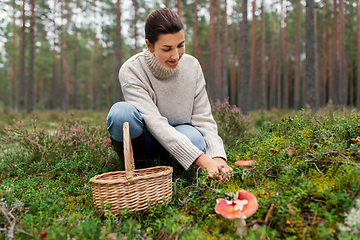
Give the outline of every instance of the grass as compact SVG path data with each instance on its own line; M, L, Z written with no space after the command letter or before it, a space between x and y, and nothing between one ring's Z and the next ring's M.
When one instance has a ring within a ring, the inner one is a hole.
M246 220L249 228L243 239L359 239L360 221L358 214L360 206L356 204L360 191L360 151L359 114L351 109L339 109L329 106L314 114L309 111L294 111L274 110L263 112L255 111L246 116L227 103L213 103L214 116L219 126L219 133L224 139L229 163L234 169L234 175L230 181L206 180L203 172L193 169L181 177L182 169L174 169L173 196L169 203L152 205L148 211L129 213L124 210L118 215L97 213L94 209L89 179L98 174L118 170L117 156L110 146L105 122L107 111L76 111L69 113L50 111L37 111L30 115L9 112L0 114L1 143L0 164L0 239L10 239L12 232L19 239L227 239L237 239L234 222L214 213L216 199L225 197L229 193L244 189L251 192L259 199L259 210ZM257 165L250 172L234 165L236 160L256 160Z

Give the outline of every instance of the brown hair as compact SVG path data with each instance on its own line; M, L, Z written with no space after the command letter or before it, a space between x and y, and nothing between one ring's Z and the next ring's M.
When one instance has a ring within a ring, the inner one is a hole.
M148 39L153 46L158 39L160 34L169 34L169 33L173 34L178 32L184 29L184 25L181 19L178 14L174 11L168 8L161 8L154 11L148 15L145 21L145 39Z

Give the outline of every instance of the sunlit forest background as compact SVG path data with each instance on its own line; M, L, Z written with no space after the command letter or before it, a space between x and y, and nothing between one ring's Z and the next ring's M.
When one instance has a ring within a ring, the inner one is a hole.
M207 83L209 97L214 101L218 99L224 102L228 97L230 104L239 106L244 113L251 110L279 108L286 109L319 108L328 104L360 107L360 72L358 72L360 61L360 23L359 0L283 0L277 1L265 0L177 0L154 1L140 0L21 0L0 0L0 108L7 110L26 111L30 112L36 109L58 109L66 111L70 109L108 109L113 103L123 99L118 79L119 68L128 58L144 49L144 22L147 15L155 9L166 6L178 12L186 26L186 52L198 58L203 68Z

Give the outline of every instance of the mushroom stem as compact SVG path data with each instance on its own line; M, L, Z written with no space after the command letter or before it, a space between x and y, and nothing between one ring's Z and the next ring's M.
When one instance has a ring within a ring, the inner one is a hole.
M244 218L236 218L235 220L236 232L241 238L245 235L247 230L246 221L245 222Z

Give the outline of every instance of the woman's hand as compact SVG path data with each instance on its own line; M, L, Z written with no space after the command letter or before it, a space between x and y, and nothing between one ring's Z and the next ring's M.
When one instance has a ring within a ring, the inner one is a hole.
M229 167L224 159L219 157L214 157L216 158L212 158L219 164L220 164L219 172L222 173L226 174L233 170L231 167Z
M201 154L195 162L195 164L196 164L203 169L207 170L208 178L218 178L221 180L225 178L227 176L220 176L219 173L225 173L225 174L232 170L226 163L224 159L220 158L215 158L213 159L204 154Z

